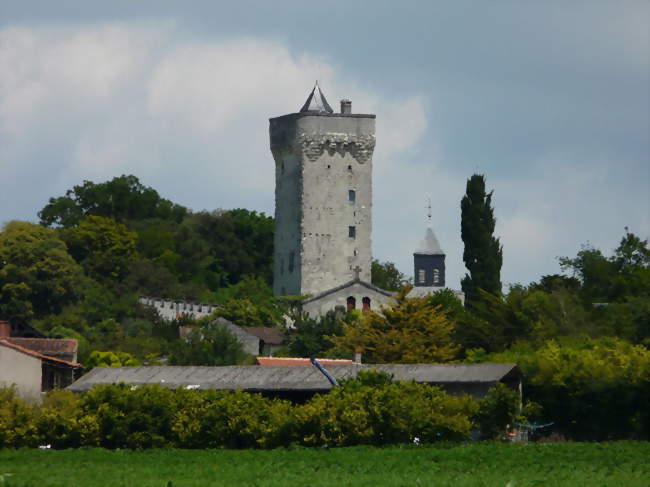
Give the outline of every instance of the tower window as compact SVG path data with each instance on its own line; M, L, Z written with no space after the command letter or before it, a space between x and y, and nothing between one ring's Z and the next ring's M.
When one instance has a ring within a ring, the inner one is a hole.
M425 275L425 269L419 269L418 272L418 282L421 283L425 283L426 280Z
M354 226L349 226L348 229L349 232L348 233L349 238L354 239L356 238L356 227Z
M348 165L348 171L352 172L350 171L352 171L352 166L350 165Z
M295 253L296 252L292 251L289 254L288 272L292 273L294 269L295 261Z
M354 190L349 190L348 192L348 196L349 202L354 203L356 200L356 191Z
M433 282L434 284L438 284L440 280L439 271L438 269L434 269L433 272Z

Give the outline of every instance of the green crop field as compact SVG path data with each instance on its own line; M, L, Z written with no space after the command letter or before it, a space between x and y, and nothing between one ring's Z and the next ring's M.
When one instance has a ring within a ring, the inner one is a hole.
M332 449L282 449L266 451L246 450L148 450L143 451L87 449L57 451L51 450L0 450L0 486L26 487L125 486L133 487L248 486L445 486L454 487L477 486L549 486L650 487L650 444L646 442L616 442L612 443L565 443L517 445L513 444L481 443L458 445L389 447L356 447Z

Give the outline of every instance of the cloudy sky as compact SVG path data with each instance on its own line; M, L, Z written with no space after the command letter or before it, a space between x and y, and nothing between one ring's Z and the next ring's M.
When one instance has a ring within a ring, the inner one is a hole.
M557 256L574 255L585 242L611 253L627 227L644 238L650 237L650 41L649 37L650 1L606 1L351 1L118 1L104 2L3 0L0 5L0 222L18 219L37 221L36 213L52 198L84 180L100 182L122 174L133 174L167 198L196 210L242 207L273 214L274 164L268 146L268 118L299 110L317 78L333 107L342 98L352 98L354 111L377 114L377 143L374 159L374 255L381 260L394 261L403 272L412 275L412 253L426 230L426 202L432 200L434 229L447 255L448 285L458 287L463 272L459 206L467 178L476 172L485 174L493 195L498 231L504 247L503 282L524 284L559 270Z

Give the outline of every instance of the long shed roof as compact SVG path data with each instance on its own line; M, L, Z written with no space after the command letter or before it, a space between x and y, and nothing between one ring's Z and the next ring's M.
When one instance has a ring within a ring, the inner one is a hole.
M325 377L314 367L277 366L273 367L246 366L143 366L141 367L96 367L67 388L77 392L86 391L99 384L125 383L135 385L157 384L171 388L190 387L200 389L210 389L260 391L326 391L332 387ZM416 382L437 384L464 383L491 383L519 375L519 368L514 364L464 364L460 365L436 364L389 364L375 365L365 364L363 365L349 365L327 366L328 372L338 380L355 377L360 369L374 369L392 374L395 380L415 380Z

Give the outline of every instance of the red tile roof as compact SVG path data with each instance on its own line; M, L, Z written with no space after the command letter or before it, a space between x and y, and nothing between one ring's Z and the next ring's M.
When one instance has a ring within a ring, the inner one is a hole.
M255 336L263 341L268 344L275 345L280 345L284 344L285 334L284 330L278 328L258 327L242 327L243 330L250 334Z
M76 339L64 339L42 338L7 337L5 339L9 342L45 355L68 354L74 354L78 348L78 344Z
M0 345L8 347L20 352L40 359L54 362L64 364L71 367L83 367L82 364L68 361L54 357L42 354L19 345L10 342L5 338L0 338Z
M276 357L256 357L258 365L265 366L310 366L311 362L309 358L298 358ZM320 359L319 357L318 362L323 366L346 365L352 365L354 361L345 359Z

